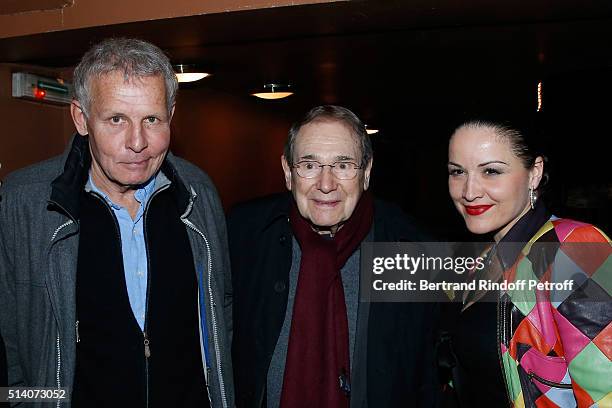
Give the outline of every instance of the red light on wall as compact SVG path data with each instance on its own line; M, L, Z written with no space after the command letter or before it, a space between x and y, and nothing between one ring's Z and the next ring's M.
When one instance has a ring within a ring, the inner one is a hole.
M46 95L46 91L42 89L36 87L33 89L34 97L35 99L39 99L40 100L44 99Z

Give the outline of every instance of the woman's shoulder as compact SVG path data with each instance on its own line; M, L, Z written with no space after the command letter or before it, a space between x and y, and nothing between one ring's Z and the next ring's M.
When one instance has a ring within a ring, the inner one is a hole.
M610 242L610 238L599 228L591 224L567 218L559 218L555 216L551 216L547 223L541 228L546 230L550 233L554 233L559 242L602 242L600 243Z

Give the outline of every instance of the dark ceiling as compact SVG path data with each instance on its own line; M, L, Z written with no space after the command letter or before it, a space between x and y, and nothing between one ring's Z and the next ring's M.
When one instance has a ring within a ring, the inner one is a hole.
M0 40L0 62L26 63L48 67L68 67L74 64L89 44L107 36L135 36L152 41L167 51L175 62L197 62L214 73L213 77L196 85L243 95L268 81L290 81L297 91L293 104L306 106L323 102L346 103L364 115L368 121L386 122L385 115L396 115L398 103L406 108L429 106L462 106L473 104L535 103L534 90L539 80L586 71L608 71L612 65L612 1L543 1L517 2L512 0L486 1L420 1L353 1L216 14L125 24L42 34Z

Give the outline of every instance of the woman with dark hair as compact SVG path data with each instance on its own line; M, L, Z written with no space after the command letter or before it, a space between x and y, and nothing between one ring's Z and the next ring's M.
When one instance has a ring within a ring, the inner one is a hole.
M491 234L494 241L483 254L486 267L468 273L467 281L512 282L526 281L524 289L515 290L483 291L468 290L457 296L462 302L451 336L451 349L454 356L453 381L462 407L494 406L533 407L572 407L611 406L612 401L612 304L610 296L611 242L603 232L591 225L550 215L540 199L540 189L546 180L545 157L528 145L527 132L508 123L489 120L472 120L461 125L454 132L449 142L448 179L450 196L470 232L477 234ZM542 283L557 282L565 276L573 280L573 288L564 290L544 285L529 287L529 279Z

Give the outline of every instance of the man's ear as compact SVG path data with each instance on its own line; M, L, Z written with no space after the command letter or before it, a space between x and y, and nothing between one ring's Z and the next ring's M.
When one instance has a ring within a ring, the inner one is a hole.
M291 191L292 187L292 181L291 168L288 163L284 155L282 155L281 158L281 163L283 170L285 179L285 183L288 190Z
M169 116L168 122L169 124L172 120L175 110L175 105L173 105Z
M87 123L87 119L81 105L77 100L73 99L70 105L70 112L75 126L77 131L80 135L84 136L88 134Z
M370 159L364 170L364 175L363 186L365 192L369 187L370 177L370 176L373 163L373 159Z

